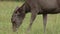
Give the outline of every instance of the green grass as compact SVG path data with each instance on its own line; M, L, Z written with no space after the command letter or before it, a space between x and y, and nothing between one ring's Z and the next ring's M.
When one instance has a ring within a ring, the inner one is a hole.
M7 1L9 2L4 1L0 1L0 34L17 34L13 32L12 29L12 24L10 20L11 18L11 16L13 12L16 7L16 6L20 6L24 3L22 2L17 2ZM54 15L48 15L48 20L46 30L46 34L60 34L60 15L58 14ZM43 34L43 22L42 15L38 15L35 20L32 26L31 30L29 34ZM25 18L22 25L21 26L18 30L18 34L25 34L25 32L28 27L30 19L31 14L29 13L28 13Z

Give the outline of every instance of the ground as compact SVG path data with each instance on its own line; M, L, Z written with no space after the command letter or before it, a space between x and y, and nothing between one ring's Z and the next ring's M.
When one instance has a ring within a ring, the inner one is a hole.
M12 31L12 25L11 20L11 16L14 10L17 6L21 6L23 3L24 2L20 2L10 1L0 1L0 34L17 34L17 33ZM60 14L54 14L56 15L49 14L48 16L48 20L46 30L46 34L60 34ZM31 30L29 34L43 34L43 20L42 15L37 15L37 16L32 26ZM31 14L29 13L27 14L26 15L26 16L24 20L22 25L21 26L18 30L18 34L25 34L25 32L28 27L30 19Z

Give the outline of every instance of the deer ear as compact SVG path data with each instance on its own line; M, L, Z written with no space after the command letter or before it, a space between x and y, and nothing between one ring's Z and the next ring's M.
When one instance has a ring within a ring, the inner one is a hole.
M18 5L15 9L16 10L20 9L19 8Z
M22 8L17 6L15 10L15 11L19 11L23 9Z
M18 11L19 7L18 6L14 9L14 13L16 13Z
M21 13L23 9L20 7L16 7L14 11L14 13L18 13L17 12Z

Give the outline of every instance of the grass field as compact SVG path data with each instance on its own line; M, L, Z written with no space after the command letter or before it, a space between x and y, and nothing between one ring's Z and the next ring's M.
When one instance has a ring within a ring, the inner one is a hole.
M10 20L11 18L11 16L13 12L16 7L16 6L20 6L24 3L22 2L18 2L6 1L0 1L0 34L13 34L17 34L17 33L14 33L12 30L12 24ZM60 34L60 15L59 14L53 15L49 14L51 15L48 15L48 20L46 30L46 34ZM29 34L43 34L43 22L42 15L38 15L36 18L36 19L33 24L33 25ZM25 32L28 27L31 14L29 13L28 13L25 18L23 22L23 23L19 29L18 28L18 34L25 34L24 32Z

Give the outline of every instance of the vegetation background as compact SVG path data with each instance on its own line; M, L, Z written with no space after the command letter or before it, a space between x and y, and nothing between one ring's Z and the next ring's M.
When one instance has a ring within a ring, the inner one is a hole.
M1 1L26 1L24 0L0 0Z
M17 33L12 31L12 28L11 17L14 11L14 10L18 5L20 8L20 5L21 7L24 2L24 0L13 0L15 1L11 0L0 0L0 34L17 34ZM53 14L48 14L48 18L46 30L46 34L60 34L60 14L56 14L52 15ZM29 34L43 34L43 20L42 15L37 15L37 16L32 26L31 30ZM22 25L21 26L18 30L18 34L25 34L27 27L28 29L30 19L31 13L27 13L29 14L26 14L26 16L24 20Z

